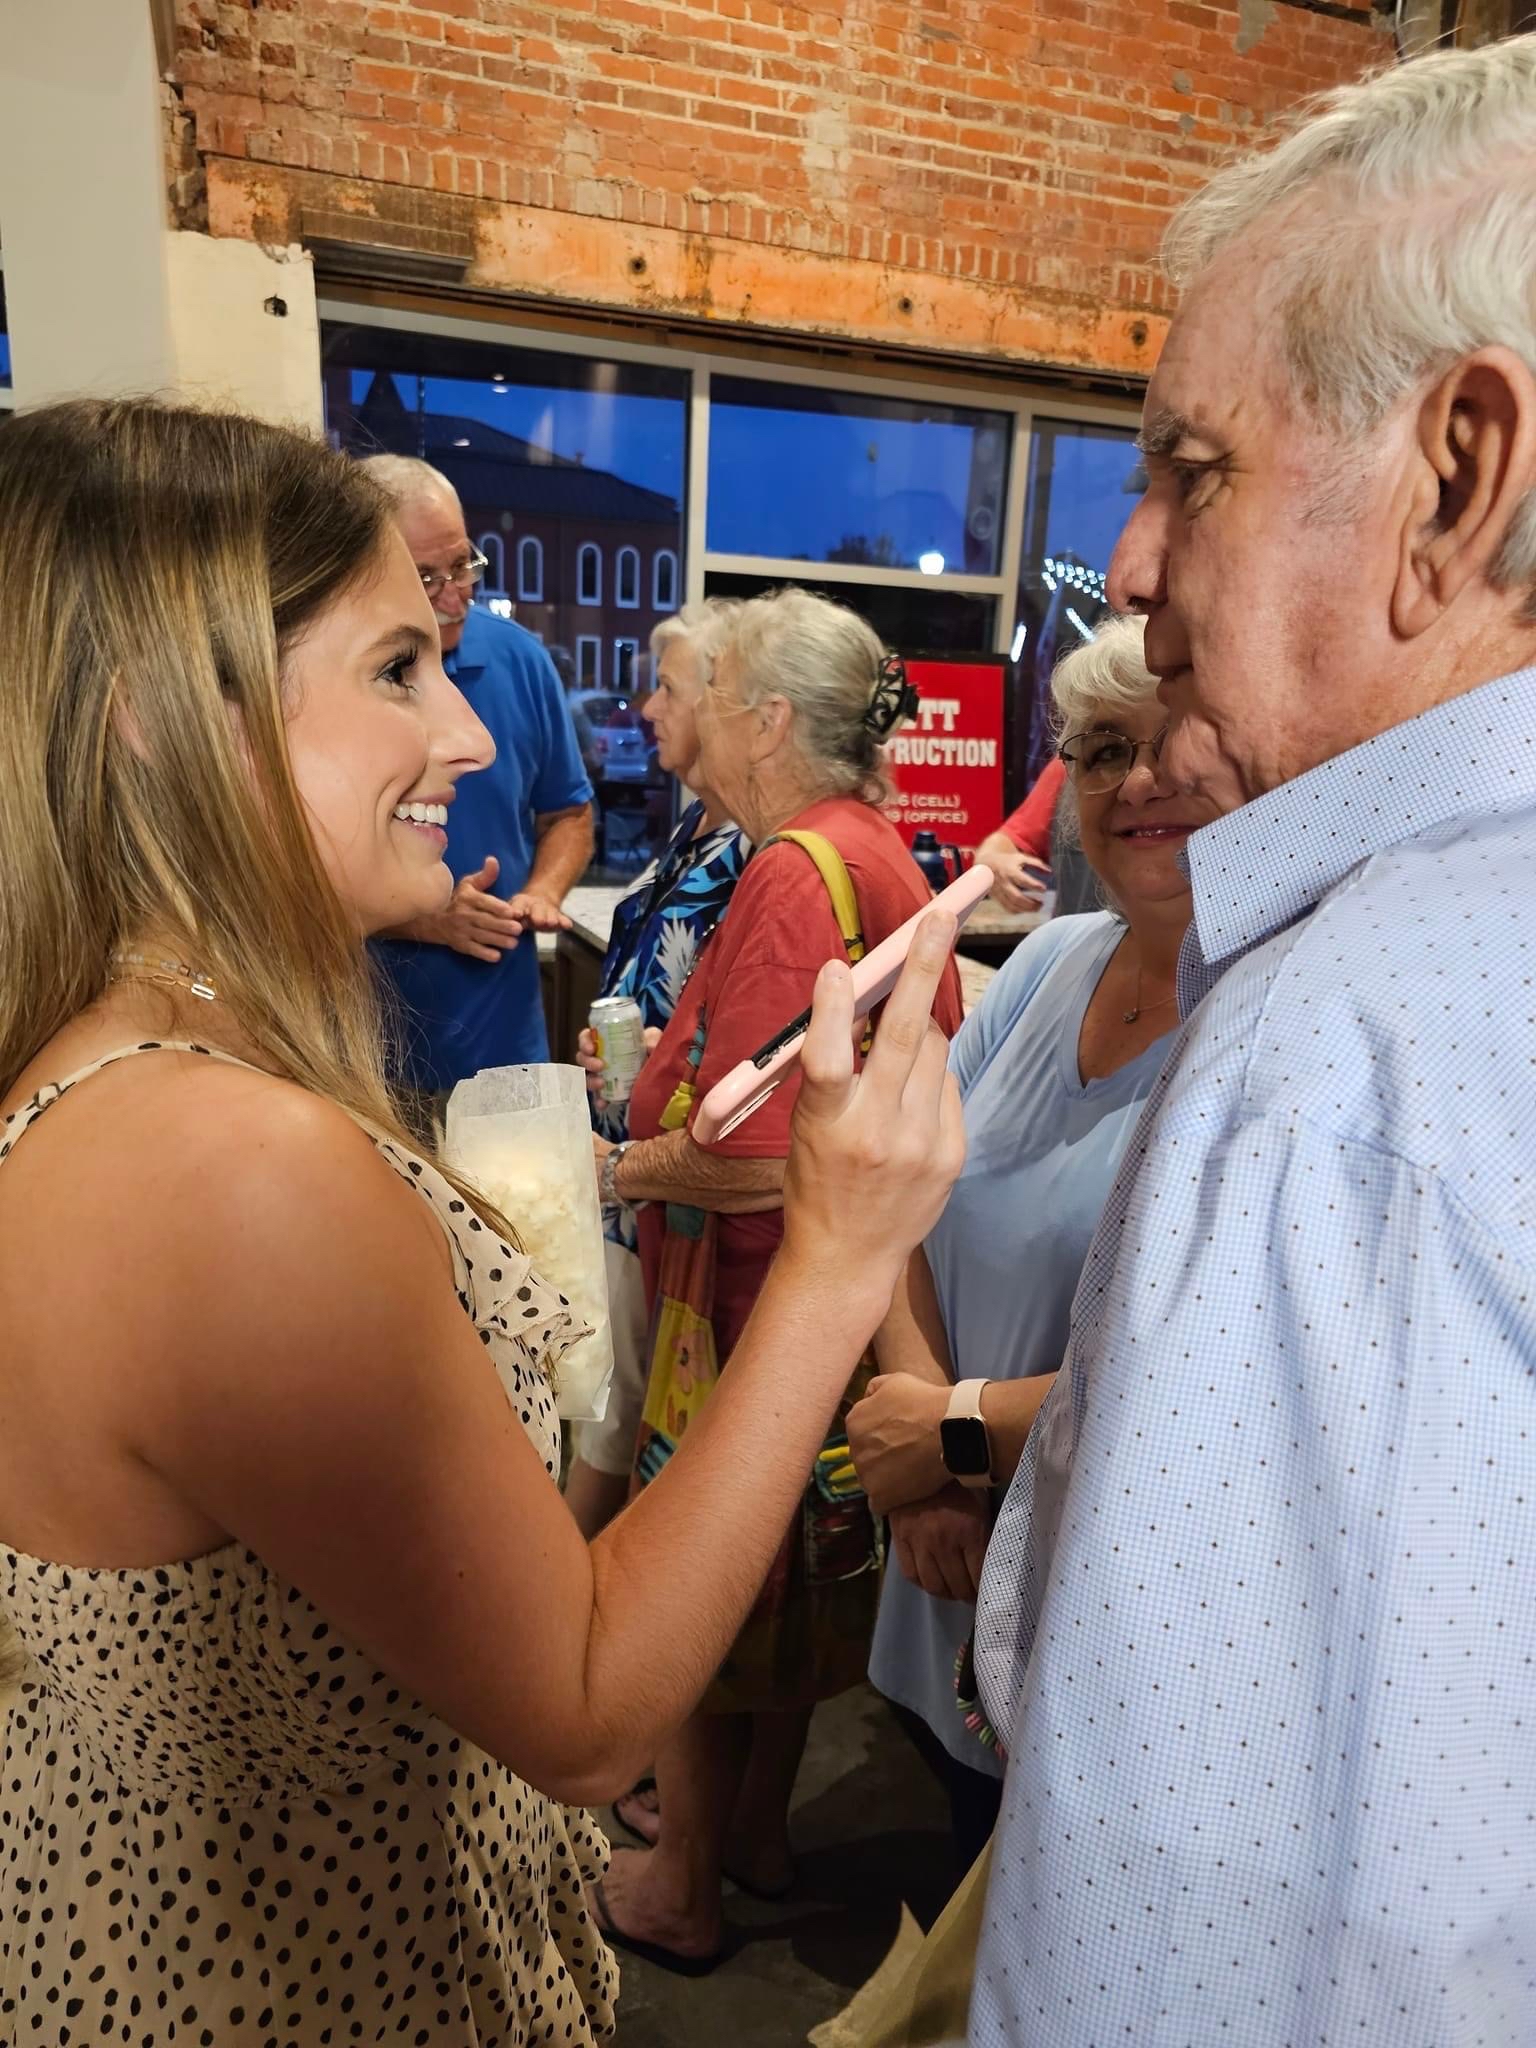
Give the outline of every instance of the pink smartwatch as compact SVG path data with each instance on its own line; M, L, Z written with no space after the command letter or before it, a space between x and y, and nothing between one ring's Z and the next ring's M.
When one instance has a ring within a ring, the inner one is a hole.
M942 1461L948 1473L966 1488L986 1488L992 1484L992 1464L989 1434L981 1410L981 1398L991 1381L964 1377L953 1386L946 1412L940 1424L940 1444Z

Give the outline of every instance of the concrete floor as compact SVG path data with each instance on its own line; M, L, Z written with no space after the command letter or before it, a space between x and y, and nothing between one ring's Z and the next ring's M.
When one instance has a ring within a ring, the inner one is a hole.
M791 1829L801 1878L792 1898L772 1906L726 1890L726 1960L706 1979L685 1980L620 1952L622 1979L618 2048L792 2048L818 2030L818 2048L841 2048L851 2031L826 2024L843 2012L861 1986L887 1963L906 1956L949 1896L953 1878L947 1805L934 1779L877 1695L861 1688L821 1707L816 1717L797 1789ZM617 1844L630 1839L604 1815Z

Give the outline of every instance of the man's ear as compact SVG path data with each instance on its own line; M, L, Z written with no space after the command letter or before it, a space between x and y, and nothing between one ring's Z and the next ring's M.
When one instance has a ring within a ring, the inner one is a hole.
M1536 375L1513 350L1499 347L1481 350L1460 360L1437 380L1420 404L1416 435L1419 469L1403 529L1392 607L1394 627L1406 638L1427 630L1471 585L1490 583L1519 503L1536 485Z

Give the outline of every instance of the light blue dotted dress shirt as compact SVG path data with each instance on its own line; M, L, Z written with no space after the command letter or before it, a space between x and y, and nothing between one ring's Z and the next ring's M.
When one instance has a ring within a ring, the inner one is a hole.
M1189 843L1196 915L1181 964L1182 1031L1117 1178L1076 1298L1070 1356L1023 1459L989 1550L977 1627L983 1698L1011 1753L971 2012L972 2048L1176 2048L1229 2042L1236 2048L1530 2048L1536 2024L1536 669L1482 687L1327 763L1204 830Z

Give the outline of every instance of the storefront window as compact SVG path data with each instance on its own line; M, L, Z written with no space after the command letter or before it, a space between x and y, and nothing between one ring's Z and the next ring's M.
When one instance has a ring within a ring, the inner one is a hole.
M670 832L674 795L633 697L650 631L674 605L684 534L688 373L667 368L631 365L358 324L327 322L322 333L327 424L336 443L356 455L387 451L420 456L449 476L463 500L469 532L492 563L481 600L541 639L564 682L579 743L598 796L598 880L629 874ZM670 577L641 571L663 555L674 564Z
M930 653L987 652L995 650L995 601L989 597L934 588L845 583L818 579L813 575L790 577L711 571L706 579L707 595L747 599L778 587L796 586L850 607L869 622L885 644L904 654Z
M454 480L489 569L480 602L534 631L555 661L599 802L597 881L626 879L670 831L676 794L658 767L641 711L653 628L695 594L746 597L789 583L856 609L889 645L910 656L1013 655L1005 734L1008 800L1026 790L1049 749L1048 679L1058 655L1091 635L1105 608L1104 575L1139 486L1132 406L1093 423L1037 411L1023 393L920 388L839 390L658 349L653 362L607 360L501 338L509 331L466 321L457 335L362 324L337 304L322 328L327 418L336 443L359 454L385 449L424 456ZM701 378L709 414L704 505L692 508L704 559L690 567L685 555L688 419ZM1005 535L1014 447L1028 472L1013 481L1023 518Z
M707 542L711 552L950 574L993 575L998 567L1012 420L1001 413L715 375L711 381Z
M1115 545L1134 505L1140 475L1134 429L1038 417L1033 421L1014 641L1018 692L1013 709L1015 783L1008 795L1017 802L1044 764L1052 742L1049 715L1049 677L1058 659L1090 636L1107 610L1103 584Z

